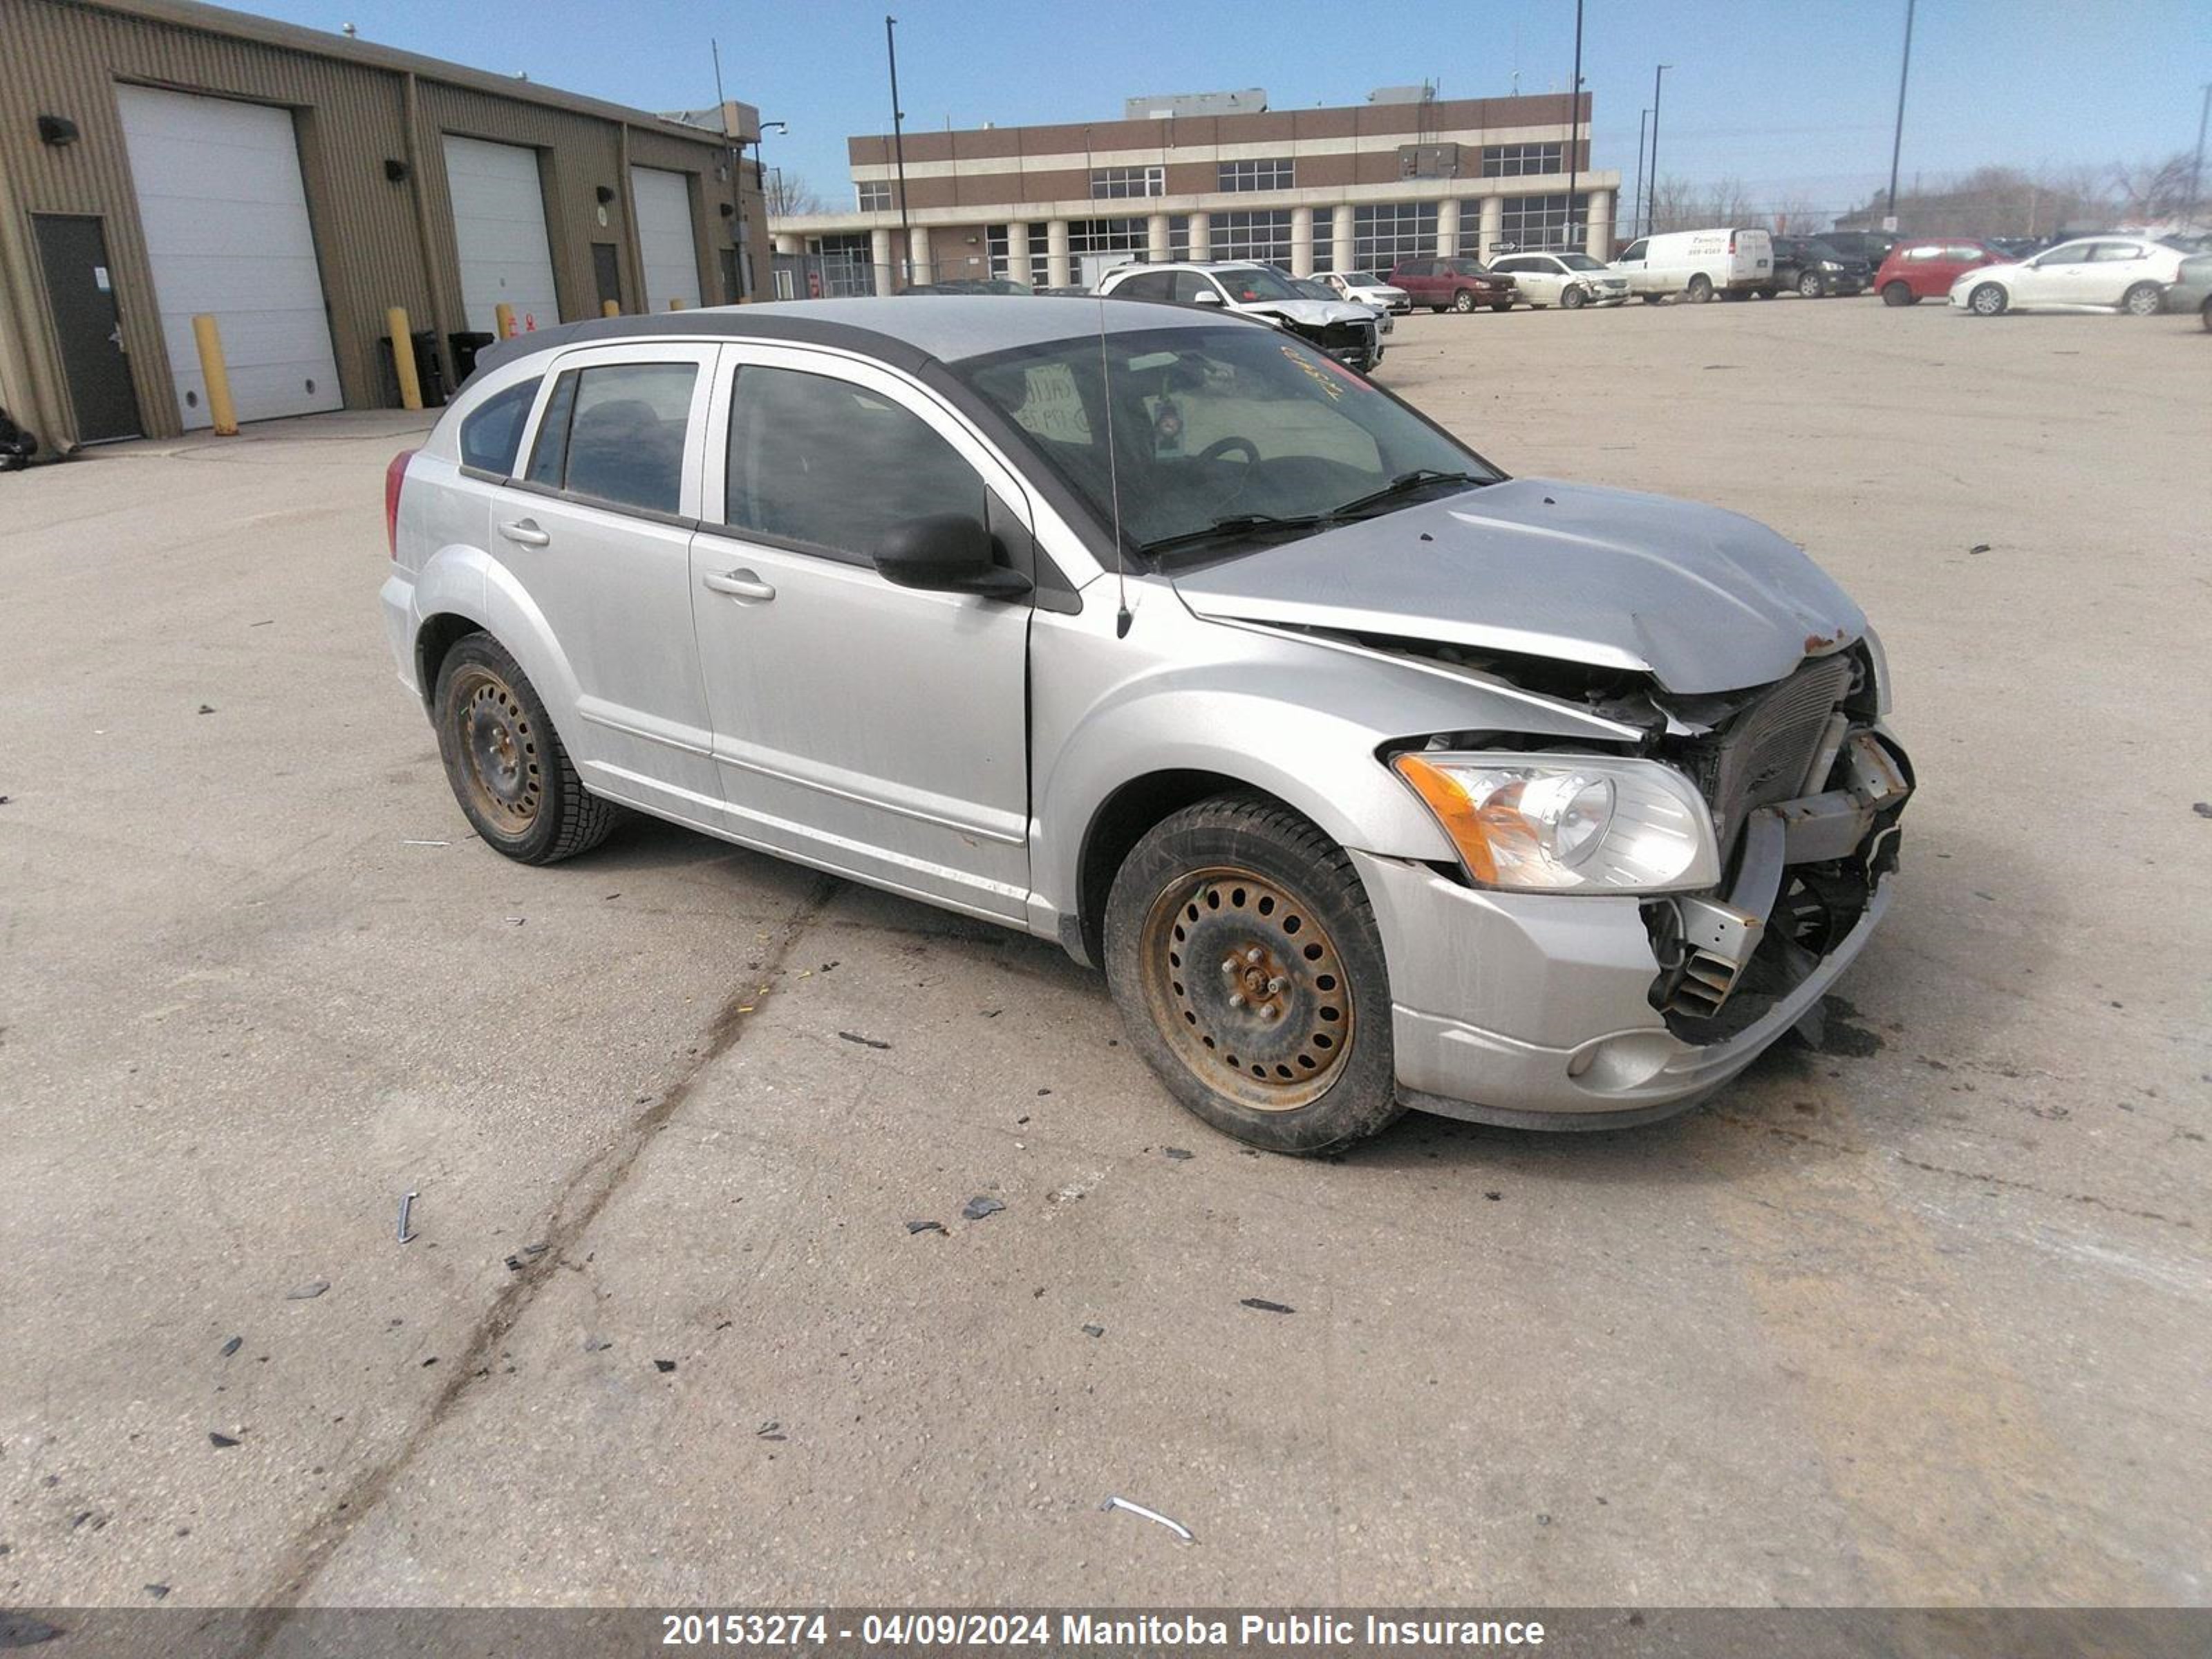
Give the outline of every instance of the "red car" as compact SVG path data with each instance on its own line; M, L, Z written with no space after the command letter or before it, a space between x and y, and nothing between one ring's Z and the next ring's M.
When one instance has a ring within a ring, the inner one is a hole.
M1964 271L1983 265L2003 262L2008 256L1980 242L1960 238L1901 241L1887 253L1875 277L1875 286L1887 306L1915 305L1921 298L1946 298L1954 280Z
M1449 309L1468 313L1480 307L1498 312L1510 311L1515 301L1515 282L1510 276L1493 273L1471 258L1407 259L1395 264L1389 276L1389 284L1405 290L1413 306L1425 306L1434 313Z

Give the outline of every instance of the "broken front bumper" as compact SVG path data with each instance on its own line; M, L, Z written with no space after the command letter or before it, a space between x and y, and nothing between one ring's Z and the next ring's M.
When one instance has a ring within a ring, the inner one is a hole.
M1865 946L1892 899L1896 815L1911 790L1909 775L1883 744L1865 763L1886 779L1760 809L1748 819L1735 878L1724 896L1662 901L1626 896L1543 895L1474 889L1422 863L1352 853L1376 915L1391 980L1396 1073L1401 1096L1409 1105L1449 1115L1516 1127L1563 1129L1620 1127L1682 1111L1729 1080L1808 1014ZM1828 868L1841 860L1868 871L1863 904L1816 956L1779 937L1761 944L1795 871ZM1663 962L1646 908L1656 904L1674 916ZM1769 970L1779 957L1787 962L1757 990L1737 988L1755 957Z

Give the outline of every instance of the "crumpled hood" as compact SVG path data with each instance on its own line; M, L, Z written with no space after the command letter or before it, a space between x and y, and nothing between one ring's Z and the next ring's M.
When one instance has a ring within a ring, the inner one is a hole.
M1368 633L1650 672L1664 688L1684 695L1735 690L1782 679L1805 657L1863 635L1866 619L1850 598L1793 544L1741 514L1668 497L1539 479L1516 479L1410 507L1174 576L1176 590L1200 617Z
M1245 313L1276 316L1310 327L1322 327L1333 323L1372 322L1375 315L1370 307L1340 301L1293 300L1250 302L1237 307Z

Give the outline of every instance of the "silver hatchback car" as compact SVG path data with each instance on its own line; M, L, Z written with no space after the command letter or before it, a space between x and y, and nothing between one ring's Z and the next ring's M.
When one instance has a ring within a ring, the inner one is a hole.
M527 864L586 852L630 809L1050 939L1105 973L1134 1044L1182 1103L1221 1131L1267 1149L1320 1153L1368 1136L1409 1107L1504 1125L1595 1129L1651 1120L1696 1102L1800 1021L1865 944L1890 897L1910 763L1886 726L1887 675L1877 641L1853 602L1789 541L1738 515L1662 498L1505 475L1418 412L1310 345L1261 323L1125 301L945 297L837 301L592 320L497 346L428 435L386 475L392 565L382 609L400 675L428 710L460 807L485 842Z

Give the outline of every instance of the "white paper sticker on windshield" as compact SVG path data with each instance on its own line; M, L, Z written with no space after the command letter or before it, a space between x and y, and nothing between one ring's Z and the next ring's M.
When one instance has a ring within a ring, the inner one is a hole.
M1089 444L1092 435L1071 367L1066 363L1048 362L1028 367L1024 371L1024 397L1013 418L1028 431L1060 442Z

